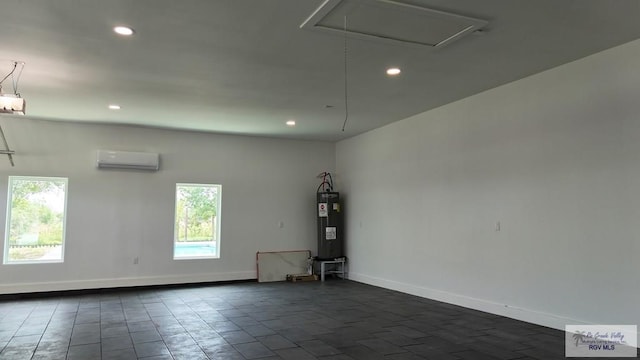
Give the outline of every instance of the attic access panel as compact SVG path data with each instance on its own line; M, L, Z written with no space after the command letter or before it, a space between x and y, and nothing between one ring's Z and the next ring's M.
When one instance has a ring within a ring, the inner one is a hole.
M346 17L346 33L353 37L408 45L438 47L448 44L487 25L487 21L431 9L416 5L390 0L327 0L299 27L328 32L341 33L345 32L345 15Z

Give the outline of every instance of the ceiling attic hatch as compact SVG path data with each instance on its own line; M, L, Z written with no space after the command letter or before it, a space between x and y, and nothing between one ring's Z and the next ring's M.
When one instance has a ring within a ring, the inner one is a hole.
M487 25L487 21L435 10L412 4L389 0L326 0L300 27L306 29L310 29L328 32L344 33L345 15L348 23L346 31L350 36L365 39L374 40L406 45L435 47L439 47L453 42Z

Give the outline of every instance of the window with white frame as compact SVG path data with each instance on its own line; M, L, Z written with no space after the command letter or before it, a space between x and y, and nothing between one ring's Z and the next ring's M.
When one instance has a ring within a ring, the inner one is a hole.
M32 177L10 176L8 188L7 215L5 234L3 264L22 263L33 263L62 262L64 257L65 228L66 218L66 203L68 179L55 177Z
M174 259L220 258L220 224L221 202L221 185L213 184L196 184L178 183L176 187L174 243Z

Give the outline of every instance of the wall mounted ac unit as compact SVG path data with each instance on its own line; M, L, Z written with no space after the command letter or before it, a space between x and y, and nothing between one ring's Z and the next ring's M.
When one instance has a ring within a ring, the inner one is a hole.
M134 152L105 150L97 150L97 162L96 164L98 168L133 169L155 171L159 170L159 153Z

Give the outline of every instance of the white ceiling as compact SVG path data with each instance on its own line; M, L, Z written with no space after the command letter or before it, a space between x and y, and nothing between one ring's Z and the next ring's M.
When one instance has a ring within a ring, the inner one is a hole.
M324 1L316 0L3 0L0 27L0 71L3 77L11 68L10 59L26 62L18 89L27 102L27 116L42 119L131 124L230 133L333 141L352 136L596 52L640 38L640 0L403 0L409 3L489 21L482 35L473 34L442 48L408 46L353 38L348 39L349 118L345 132L341 131L344 118L344 37L298 28ZM134 37L124 38L113 33L112 26L127 24L136 30ZM389 78L383 71L390 65L400 66L404 72L396 78ZM111 102L123 106L119 111L107 110ZM298 125L292 129L283 123L294 118ZM10 80L4 82L4 92L12 92Z

